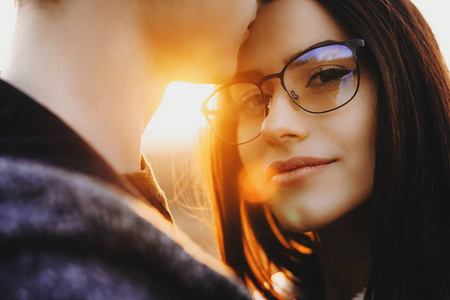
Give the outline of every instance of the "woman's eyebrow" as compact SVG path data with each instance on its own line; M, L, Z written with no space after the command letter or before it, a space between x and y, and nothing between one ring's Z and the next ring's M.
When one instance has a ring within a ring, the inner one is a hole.
M336 42L335 40L324 40L322 41L321 41L309 46L308 48L304 49L301 50L287 57L283 60L286 65L288 63L301 54L313 48L320 46L324 44Z

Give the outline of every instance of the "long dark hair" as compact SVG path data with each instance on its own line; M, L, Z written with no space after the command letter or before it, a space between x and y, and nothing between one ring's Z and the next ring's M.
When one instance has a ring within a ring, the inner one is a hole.
M450 147L450 88L449 73L431 29L415 6L408 0L316 0L322 5L347 29L357 37L366 40L368 54L364 56L377 76L378 84L378 97L376 115L376 162L371 202L373 214L371 233L371 258L365 299L450 299L450 251L446 248L450 243ZM320 270L314 256L296 246L313 247L314 237L298 234L294 237L288 232L282 230L260 204L254 204L244 201L240 191L238 179L243 168L238 156L237 147L225 144L211 133L209 141L209 159L205 166L209 170L217 232L223 260L251 287L258 290L269 299L274 299L281 294L271 283L271 275L278 270L283 272L306 293L304 297L308 299L319 299L324 297Z

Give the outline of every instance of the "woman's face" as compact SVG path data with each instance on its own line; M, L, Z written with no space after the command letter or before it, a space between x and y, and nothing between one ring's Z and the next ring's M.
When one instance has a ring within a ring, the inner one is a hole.
M261 135L250 143L239 146L239 153L250 182L254 188L266 197L265 203L284 227L297 231L317 230L336 220L355 208L367 199L372 190L374 167L374 144L376 89L368 71L362 68L359 89L355 97L346 105L336 110L322 114L311 114L299 108L281 87L279 79L272 79L269 83L273 92L269 113L262 126ZM286 64L286 59L299 52L315 44L326 41L342 41L351 39L330 14L316 2L311 0L281 0L273 2L261 10L250 31L250 36L240 52L238 68L238 78L244 73L247 80L258 81L265 75L280 72ZM272 166L278 171L273 172Z

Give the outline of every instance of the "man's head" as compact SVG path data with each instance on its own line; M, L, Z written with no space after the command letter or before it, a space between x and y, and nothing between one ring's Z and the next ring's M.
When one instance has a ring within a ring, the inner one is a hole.
M221 81L234 74L236 66L236 58L240 45L246 40L248 33L247 28L256 16L257 0L159 0L152 4L145 5L146 0L141 2L148 10L142 10L142 19L147 25L148 35L152 37L156 47L165 53L159 53L163 58L163 62L168 61L166 72L178 73L179 80L196 81Z
M94 14L92 10L97 10L104 18L105 12L114 11L116 16L112 15L112 22L131 23L130 32L135 31L131 35L140 34L146 49L140 49L148 52L156 73L174 80L179 80L199 82L216 82L224 80L233 74L236 67L237 53L241 44L246 40L248 33L247 28L256 16L257 0L132 0L128 1L118 0L77 0L76 6L85 5L90 17ZM52 17L64 18L64 12L74 6L72 1L65 0L16 0L19 6L19 10L29 5L35 9L42 11L58 10L58 14L53 14ZM86 21L88 17L81 15L77 22L83 22L83 17Z

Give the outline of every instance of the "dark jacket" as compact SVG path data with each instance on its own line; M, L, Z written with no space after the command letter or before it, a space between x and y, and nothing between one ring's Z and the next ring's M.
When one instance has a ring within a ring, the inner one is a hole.
M250 299L247 290L231 276L224 273L223 266L206 263L206 255L197 249L179 233L154 209L144 204L142 199L138 199L117 174L112 174L110 169L92 153L74 156L58 152L46 158L47 150L36 156L36 150L16 146L22 143L28 147L37 139L38 144L55 143L55 138L36 139L25 129L26 134L15 128L16 124L28 120L9 118L9 129L0 127L0 299L188 299ZM16 96L26 97L0 81L0 119L0 126L6 126L2 119L10 113L10 104L5 104L12 97L19 103ZM65 164L58 159L58 154L66 160L76 159ZM85 168L79 166L93 159ZM60 146L51 147L44 145L45 149L56 148Z

